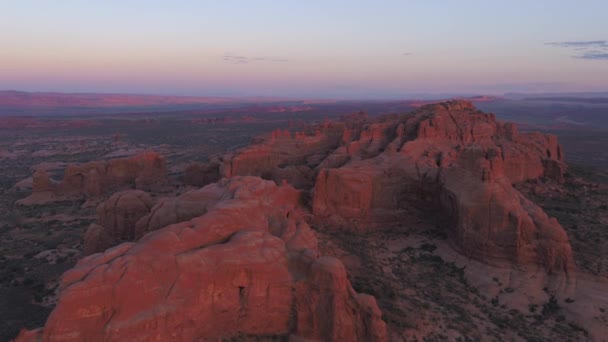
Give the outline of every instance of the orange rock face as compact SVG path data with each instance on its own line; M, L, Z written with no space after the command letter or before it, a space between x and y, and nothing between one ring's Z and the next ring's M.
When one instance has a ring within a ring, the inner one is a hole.
M144 190L155 190L167 184L167 173L165 159L155 152L144 152L129 158L119 158L106 161L95 161L77 165L70 165L65 169L63 179L59 182L53 182L45 172L37 171L33 178L33 192L31 196L20 201L21 204L40 204L58 199L62 199L79 197L94 198L113 190L128 188L134 188Z
M261 336L298 339L317 339L331 341L386 341L386 327L373 297L357 294L350 285L343 265L337 259L319 256L316 237L301 216L300 192L288 185L278 186L272 182L253 177L236 177L212 184L200 190L196 196L223 200L206 203L207 211L202 215L149 233L136 243L124 243L101 254L94 254L80 261L75 268L65 274L62 280L60 299L43 329L32 332L23 331L17 341L41 339L48 341L117 340L141 341L158 340L219 340L247 336Z

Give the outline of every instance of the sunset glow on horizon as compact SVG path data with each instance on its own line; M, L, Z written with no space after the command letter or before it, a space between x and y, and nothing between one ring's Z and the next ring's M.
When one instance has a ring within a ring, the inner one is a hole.
M387 1L380 4L369 1L174 1L115 1L93 2L75 1L47 2L27 1L4 3L0 31L0 88L36 91L70 91L149 93L182 95L279 96L358 98L396 97L416 93L463 92L493 94L514 91L546 92L559 91L606 91L608 86L608 23L605 19L608 5L605 1L511 1L500 4L477 1Z

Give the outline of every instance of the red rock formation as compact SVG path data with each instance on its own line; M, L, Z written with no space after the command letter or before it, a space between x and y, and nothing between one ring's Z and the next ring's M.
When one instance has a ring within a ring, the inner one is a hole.
M468 255L490 263L506 261L521 265L538 265L550 272L568 271L574 267L568 238L557 220L549 218L538 208L512 187L513 183L545 176L561 179L565 165L556 137L537 133L519 134L513 125L498 122L493 115L477 111L468 101L454 101L422 107L413 114L393 121L394 134L360 134L360 139L346 144L346 150L355 155L346 165L338 168L327 168L320 171L314 188L313 207L316 222L321 226L363 230L400 225L399 208L426 205L452 221L448 231L457 249ZM367 158L373 151L382 151L378 156ZM372 125L362 131L380 131ZM383 126L383 132L391 132L390 127Z
M134 233L133 228L139 219L149 213L154 203L151 197L145 192L138 190L128 190L116 193L97 207L97 211L99 218L99 224L105 227L109 232L112 237L118 240L130 240L134 239Z
M322 131L317 129L312 132L302 133L298 132L293 135L289 132L278 130L272 133L270 139L261 142L239 150L223 157L223 164L220 169L221 177L228 177L240 175L251 175L273 180L280 184L284 179L291 184L300 188L311 187L314 183L314 173L310 170L315 167L314 160L320 161L324 159L327 152L335 148L338 144L344 128L342 124L324 127Z
M84 242L84 248L83 252L84 256L105 251L107 249L115 245L116 245L116 241L111 237L106 228L97 224L91 224L85 233L83 238Z
M154 152L143 152L130 158L118 158L105 161L95 161L77 165L72 164L65 169L63 179L59 182L53 182L46 173L37 172L34 176L33 194L29 197L17 202L25 205L32 204L42 204L51 201L82 197L89 198L96 198L109 191L124 188L134 188L144 190L157 190L167 184L167 172L164 157Z
M98 224L91 225L85 234L84 238L85 242L85 255L101 252L110 247L125 241L133 241L141 236L136 236L136 223L143 217L149 213L154 203L153 199L147 193L140 190L127 190L113 194L108 200L101 203L97 208L98 220Z
M512 184L545 176L561 181L565 168L562 152L555 136L536 133L519 133L514 124L498 122L494 115L480 112L469 101L450 101L423 106L409 115L383 117L373 123L363 114L352 115L337 123L328 122L312 128L314 135L296 133L294 137L281 131L274 132L271 139L241 150L224 158L223 177L251 174L280 182L284 180L304 189L314 186L312 206L315 222L320 226L361 231L372 229L391 228L402 225L409 207L433 208L451 222L451 227L446 227L456 247L466 254L491 263L506 261L521 265L538 264L550 271L568 270L573 267L568 239L560 225L545 215L513 189Z
M190 191L175 198L162 198L150 209L149 213L139 219L136 224L135 229L135 238L138 239L147 233L167 226L172 224L186 221L204 214L212 207L224 199L225 193L216 189L217 184L211 184L206 187L199 189Z
M52 191L52 190L55 185L50 178L48 174L45 170L41 169L36 171L33 176L32 185L32 189L36 189L41 192Z
M85 255L102 252L111 247L125 241L133 241L140 237L136 232L136 223L144 216L149 213L154 203L150 195L140 190L126 190L114 194L108 199L97 206L97 224L92 224L87 230L84 236L84 241L85 245L84 252Z
M32 341L40 338L46 341L119 340L139 341L158 340L218 340L249 336L289 338L296 340L353 341L386 341L386 327L373 297L357 294L350 285L341 261L331 258L319 258L316 238L300 214L300 193L290 186L277 186L272 182L252 177L234 177L200 189L199 197L223 199L210 206L204 215L151 232L136 243L124 243L101 254L95 254L80 261L76 267L63 276L59 301L44 327L34 332L22 331L17 341Z
M313 263L310 267L308 278L296 284L296 309L297 325L296 334L310 339L324 341L379 341L386 340L386 332L385 323L380 319L381 313L377 306L375 297L363 294L356 294L349 283L344 266L341 261L332 257L322 257ZM340 313L336 316L327 313ZM365 326L359 323L365 321Z

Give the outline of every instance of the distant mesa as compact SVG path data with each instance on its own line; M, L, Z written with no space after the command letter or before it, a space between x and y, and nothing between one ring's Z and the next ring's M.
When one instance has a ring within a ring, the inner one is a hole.
M124 106L143 106L156 105L179 104L192 104L197 103L204 104L213 103L234 102L236 99L220 97L167 96L157 95L110 94L98 93L68 93L46 92L1 91L0 92L0 105L5 106L34 107L101 107Z
M52 202L85 198L93 202L100 199L102 195L109 192L127 188L131 188L143 190L156 190L168 184L165 158L155 152L147 151L131 157L89 162L82 164L69 164L64 172L63 177L60 181L54 181L44 169L37 170L33 175L31 195L18 201L17 204L24 205L39 205Z
M95 126L99 123L95 120L87 119L51 120L46 120L32 117L32 118L16 116L10 116L2 117L0 114L0 129L42 129L65 128L74 129ZM2 158L1 154L0 158Z

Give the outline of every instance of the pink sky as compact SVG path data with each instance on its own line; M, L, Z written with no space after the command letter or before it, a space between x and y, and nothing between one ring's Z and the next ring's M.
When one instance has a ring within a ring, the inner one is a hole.
M604 13L608 6L602 1L589 1L585 7L553 1L526 2L514 1L509 4L440 5L422 1L388 1L382 6L373 6L366 2L332 2L324 8L294 1L279 4L269 1L231 1L212 4L181 0L172 4L153 1L106 1L92 5L69 1L52 4L27 0L4 5L8 20L0 21L0 89L67 91L91 91L212 95L316 95L326 97L395 95L422 92L459 92L498 93L506 91L599 91L608 89L608 54L604 60L603 34L608 35L608 23L597 13ZM527 11L522 14L521 7L525 2Z

